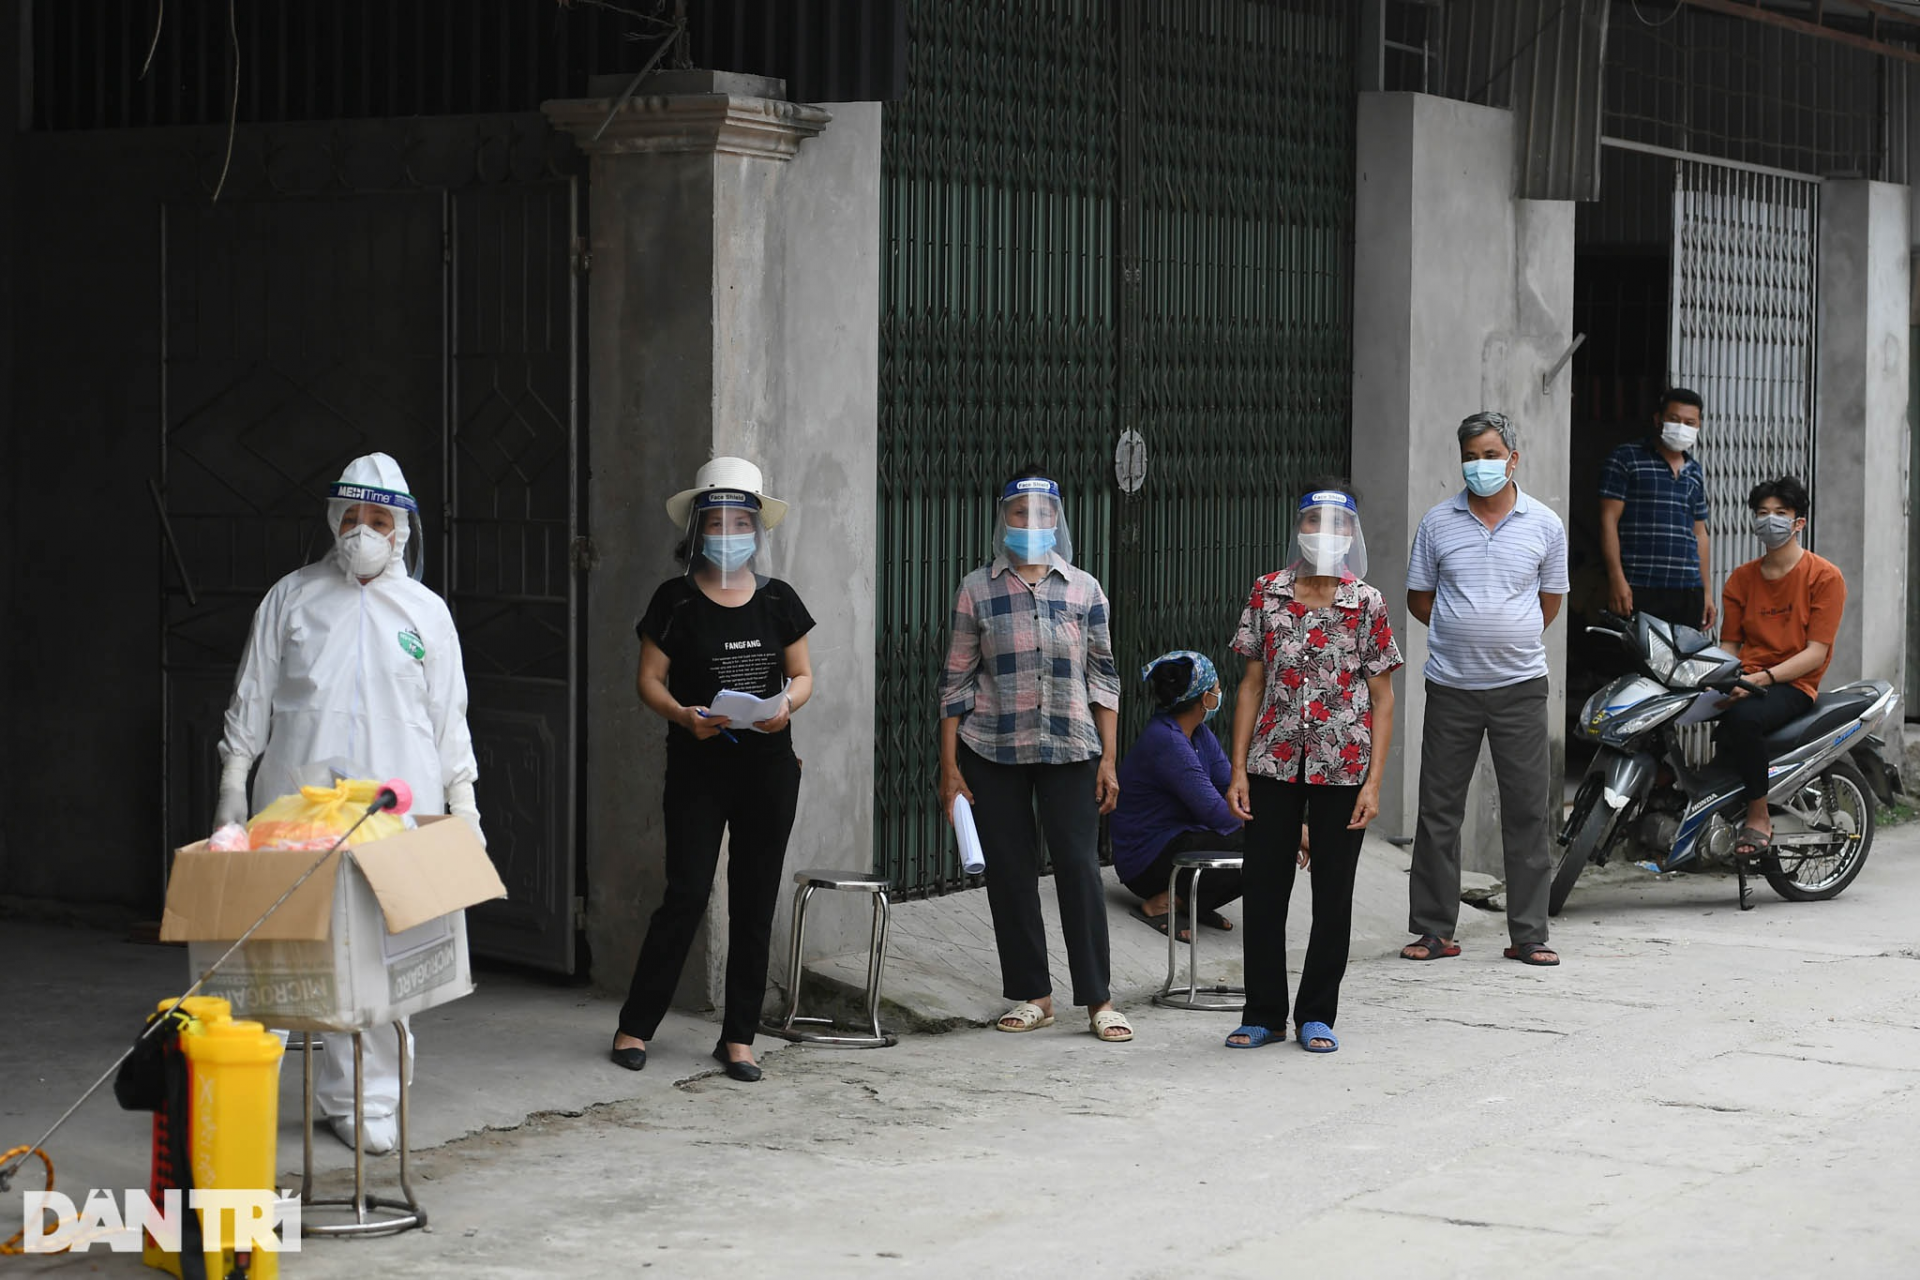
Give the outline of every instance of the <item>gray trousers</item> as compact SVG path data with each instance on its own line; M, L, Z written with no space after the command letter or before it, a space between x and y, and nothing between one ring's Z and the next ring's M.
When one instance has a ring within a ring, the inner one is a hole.
M1509 935L1514 946L1548 941L1548 899L1553 867L1548 831L1549 747L1547 720L1548 678L1542 677L1491 690L1459 690L1427 681L1417 822L1410 879L1410 932L1452 939L1460 910L1461 868L1460 834L1469 788L1483 735L1489 746L1499 792Z

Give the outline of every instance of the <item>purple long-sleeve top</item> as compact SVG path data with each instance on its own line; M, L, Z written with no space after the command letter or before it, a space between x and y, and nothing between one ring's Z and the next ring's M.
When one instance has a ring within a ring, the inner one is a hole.
M1242 827L1223 797L1231 778L1231 766L1215 735L1203 724L1196 729L1190 741L1170 715L1154 715L1119 767L1120 798L1110 821L1115 870L1124 879L1143 873L1172 838L1189 831L1209 831L1228 836Z

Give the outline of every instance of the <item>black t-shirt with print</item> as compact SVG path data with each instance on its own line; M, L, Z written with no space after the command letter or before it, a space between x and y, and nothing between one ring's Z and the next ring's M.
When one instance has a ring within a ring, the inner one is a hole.
M669 579L657 589L636 630L642 638L651 638L669 659L668 690L682 706L707 706L723 687L758 697L771 697L780 690L784 678L784 650L810 632L815 622L791 586L778 579L762 578L749 602L733 608L712 602L688 577ZM669 750L791 751L791 733L763 734L740 725L729 730L737 741L718 735L703 742L678 725L668 726Z

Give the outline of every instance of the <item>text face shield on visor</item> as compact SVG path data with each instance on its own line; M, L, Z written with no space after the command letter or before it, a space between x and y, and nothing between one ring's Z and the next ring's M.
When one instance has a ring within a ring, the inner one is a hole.
M765 535L757 498L744 491L715 489L698 494L693 500L688 531L688 576L723 589L754 587L758 576L765 576Z
M1015 566L1051 563L1052 555L1072 563L1072 546L1058 486L1053 480L1026 478L1009 483L1002 495L993 545Z
M424 538L416 501L410 494L396 490L343 481L331 485L328 504L328 523L335 536L336 552L344 569L363 579L371 579L397 563L416 580L422 577Z
M1301 501L1288 554L1288 564L1300 576L1323 576L1339 578L1365 578L1367 559L1357 506L1351 496L1337 490L1323 490L1308 494Z

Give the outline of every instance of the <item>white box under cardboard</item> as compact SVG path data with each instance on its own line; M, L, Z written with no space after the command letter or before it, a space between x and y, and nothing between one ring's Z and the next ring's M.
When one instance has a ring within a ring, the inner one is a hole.
M505 895L505 888L467 822L456 817L419 817L417 829L336 852L207 983L201 993L231 1000L234 1014L285 1029L350 1031L378 1026L466 995L472 990L463 908ZM193 977L203 972L316 860L316 852L278 850L220 853L200 842L177 851L169 881L160 939L187 942Z

